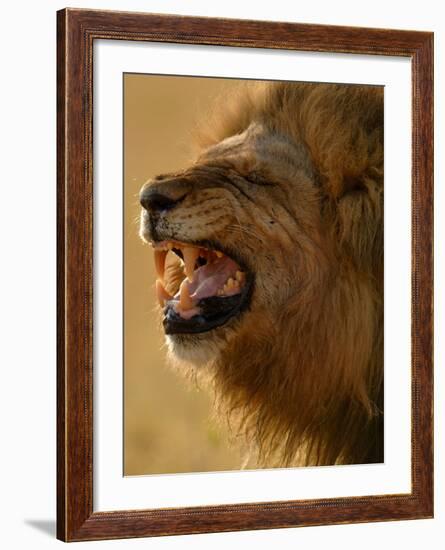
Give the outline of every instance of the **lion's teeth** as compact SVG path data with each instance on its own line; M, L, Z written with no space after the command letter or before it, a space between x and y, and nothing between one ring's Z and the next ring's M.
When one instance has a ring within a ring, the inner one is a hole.
M185 310L190 309L194 306L194 304L190 296L190 293L187 278L186 280L185 278L180 287L180 296L179 300L181 308Z
M167 255L167 251L163 250L155 250L154 253L154 258L156 271L157 275L162 282L164 280L165 260Z
M171 250L174 246L172 242L168 242L167 245L166 244L168 250Z
M232 288L234 284L234 279L230 277L227 281L227 284L228 288Z
M182 251L185 267L185 273L188 279L192 282L194 270L197 258L199 257L200 252L199 248L185 247Z
M223 255L224 254L220 251L215 251L216 256L219 258L221 258Z
M166 290L163 285L161 281L162 280L157 279L156 282L156 292L157 298L162 308L164 306L166 301L170 300L172 297Z
M244 280L245 275L244 272L240 271L236 271L236 272L235 276L237 281L240 283L242 283Z

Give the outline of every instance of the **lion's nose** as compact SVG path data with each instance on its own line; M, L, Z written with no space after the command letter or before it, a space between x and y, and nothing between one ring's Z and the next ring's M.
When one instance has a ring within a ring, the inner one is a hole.
M142 191L140 195L140 202L143 208L149 212L154 213L170 210L182 201L187 193L184 193L180 195L170 195L165 192L161 192L157 187L148 187Z

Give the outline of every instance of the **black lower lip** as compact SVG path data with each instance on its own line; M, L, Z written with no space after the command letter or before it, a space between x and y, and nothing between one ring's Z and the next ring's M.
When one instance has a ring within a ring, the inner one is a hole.
M201 313L189 319L184 319L176 313L172 306L166 305L165 312L163 323L165 333L170 335L175 334L197 334L210 331L225 324L232 318L241 314L249 305L253 287L252 280L248 280L242 292L236 295L223 298L219 297L212 297L201 300L198 304Z

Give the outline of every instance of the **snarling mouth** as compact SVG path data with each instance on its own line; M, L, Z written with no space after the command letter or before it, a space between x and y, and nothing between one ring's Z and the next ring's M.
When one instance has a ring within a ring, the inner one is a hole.
M225 324L233 317L240 314L247 306L250 299L253 278L251 274L230 256L218 249L207 246L176 241L161 241L153 244L157 276L156 289L158 301L164 309L163 325L166 334L191 334L205 332Z

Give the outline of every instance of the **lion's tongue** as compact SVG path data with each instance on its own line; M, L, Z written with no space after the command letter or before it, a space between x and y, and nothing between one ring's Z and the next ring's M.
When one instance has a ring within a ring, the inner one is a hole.
M222 290L226 282L231 278L235 278L236 272L240 269L237 263L225 255L224 257L200 267L194 271L192 282L187 279L183 281L179 290L172 300L175 310L183 319L188 319L200 313L198 302L203 299L218 295L218 291ZM224 296L237 295L240 291L239 286L224 290Z
M235 277L236 272L240 267L232 260L226 256L201 267L194 271L193 280L189 284L189 289L192 299L198 300L216 295L219 289L221 289L230 277Z

